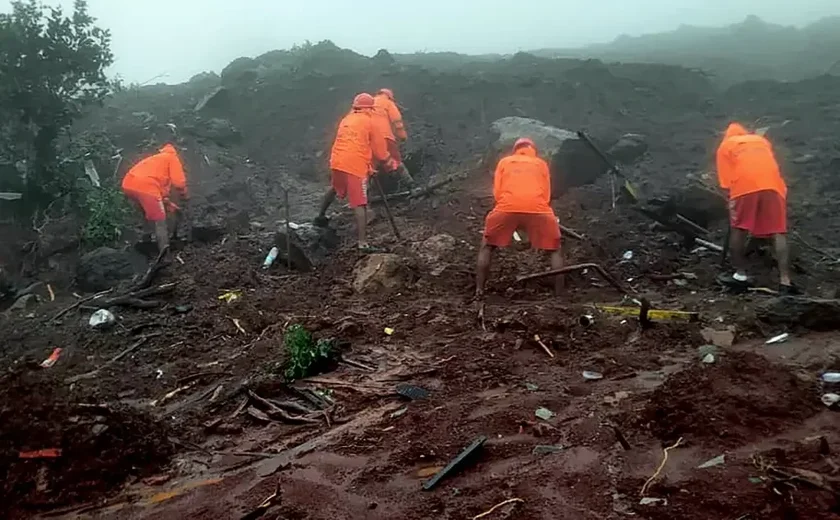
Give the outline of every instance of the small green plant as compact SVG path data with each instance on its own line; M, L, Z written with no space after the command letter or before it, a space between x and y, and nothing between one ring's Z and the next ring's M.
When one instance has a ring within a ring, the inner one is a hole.
M284 336L284 345L287 357L285 372L285 377L290 381L317 374L327 366L336 357L335 340L321 339L316 341L304 327L296 324L289 327Z
M102 187L100 188L91 188L86 191L82 200L82 208L85 220L82 230L82 239L87 246L97 247L110 244L120 238L125 221L130 210L124 195L118 189L110 187Z

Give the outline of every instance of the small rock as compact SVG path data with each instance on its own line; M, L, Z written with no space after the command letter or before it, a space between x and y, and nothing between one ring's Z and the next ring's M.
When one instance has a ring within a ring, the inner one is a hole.
M555 415L553 412L543 407L541 407L535 410L535 416L543 420L547 421L554 417Z
M667 499L658 498L650 497L645 497L640 500L639 505L661 505L666 506L668 502L667 503Z
M89 326L95 329L105 329L111 327L116 322L116 318L111 312L106 309L99 309L90 316L89 321Z
M704 345L699 347L698 348L698 353L701 360L710 354L714 356L718 356L718 348L714 345Z
M837 404L840 400L840 395L833 393L825 393L821 398L822 403L826 406L830 408Z
M533 392L539 390L539 386L535 384L531 383L525 383L524 387L525 385L526 390Z
M698 466L698 469L706 469L714 467L723 465L725 462L725 455L720 455L709 460Z
M705 364L711 364L715 363L716 359L714 355L715 354L708 353L701 361Z
M731 327L726 330L718 330L707 327L701 330L701 334L704 340L718 347L725 348L731 347L734 343L735 335L734 328Z
M593 371L585 371L581 374L585 380L591 381L600 380L604 377L601 373Z
M427 239L421 244L419 254L425 261L431 264L437 264L446 256L457 248L457 240L449 234L437 234Z

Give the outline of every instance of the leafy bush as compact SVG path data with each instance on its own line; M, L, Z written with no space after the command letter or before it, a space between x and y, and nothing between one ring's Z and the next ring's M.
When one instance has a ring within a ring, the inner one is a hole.
M73 191L76 186L73 169L63 168L57 143L88 106L99 103L111 91L112 85L105 75L105 69L113 62L108 31L96 27L84 0L75 0L72 15L65 15L60 7L45 7L35 0L17 0L11 2L11 13L0 15L0 165L7 165L0 169L0 187L22 185L25 201L31 209Z
M320 373L334 360L337 354L334 340L322 339L315 341L310 332L300 325L293 325L287 329L284 338L284 345L287 357L285 372L285 377L289 380L294 380Z
M85 244L92 247L97 247L111 244L120 238L123 225L129 213L130 208L123 193L114 187L104 187L98 188L90 187L86 191L81 203L85 221L82 230L82 239Z

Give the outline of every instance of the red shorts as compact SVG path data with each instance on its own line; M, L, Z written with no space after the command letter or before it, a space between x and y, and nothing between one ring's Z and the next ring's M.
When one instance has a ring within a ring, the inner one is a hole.
M778 234L785 234L787 230L786 201L778 192L771 190L763 190L738 197L730 201L730 224L732 228L745 230L755 237L767 237Z
M332 186L339 198L347 200L350 208L355 208L367 205L368 178L363 178L340 171L336 170L332 170L331 181Z
M552 251L559 250L561 236L559 227L554 214L511 213L498 211L494 209L486 216L484 235L485 242L489 245L499 247L506 247L510 245L513 233L519 229L524 230L527 234L533 249Z
M393 158L399 163L402 163L402 161L399 143L396 140L386 139L387 146L389 155Z
M132 190L124 190L125 195L136 202L141 208L147 221L154 222L158 222L166 220L166 211L163 200L159 196L145 192L141 192Z

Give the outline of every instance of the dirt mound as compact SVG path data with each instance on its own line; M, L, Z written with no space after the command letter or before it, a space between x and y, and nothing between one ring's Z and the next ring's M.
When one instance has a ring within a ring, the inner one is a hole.
M774 434L813 415L819 411L815 389L792 373L790 369L774 364L763 357L750 353L729 353L712 365L695 365L672 376L661 386L653 392L641 416L655 437L667 442L672 442L683 436L696 440L711 442L718 446L737 446L761 436Z
M91 500L116 490L130 477L149 475L167 462L173 451L164 426L136 410L99 405L70 402L46 372L36 372L25 368L0 380L0 454L0 477L4 499L0 511L54 507ZM40 450L61 450L53 453L34 453Z

